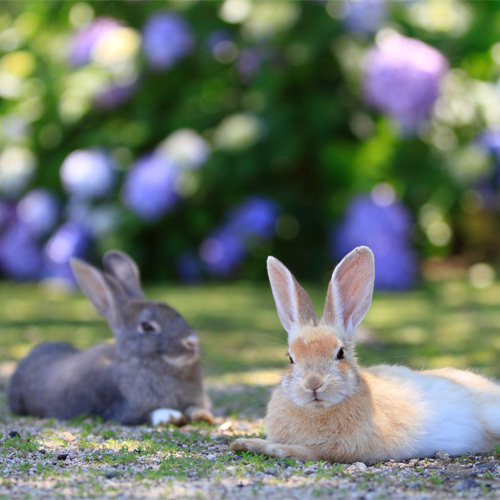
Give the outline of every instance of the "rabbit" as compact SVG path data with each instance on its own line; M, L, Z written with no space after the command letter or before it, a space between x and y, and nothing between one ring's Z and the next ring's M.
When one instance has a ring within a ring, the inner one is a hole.
M78 284L98 313L106 318L115 338L115 344L100 344L82 351L65 342L48 342L35 346L29 355L20 362L10 381L8 389L8 403L11 411L16 414L67 419L82 415L100 416L105 420L115 420L125 425L150 424L155 425L171 423L181 425L189 421L204 421L213 423L209 400L204 390L199 359L198 337L175 309L163 303L147 301L141 287L138 268L133 260L124 253L114 250L105 254L103 261L105 273L78 259L71 259L71 265Z
M438 450L445 450L451 455L490 452L500 441L500 385L475 373L451 368L420 371L415 371L403 366L382 365L366 368L359 367L355 354L355 332L370 307L374 282L374 258L370 248L362 246L354 249L337 266L329 284L323 316L318 322L309 296L286 267L274 257L268 257L268 273L280 320L288 334L290 364L269 402L265 423L267 439L237 439L230 446L236 452L248 451L280 459L291 458L303 461L368 462L430 457Z

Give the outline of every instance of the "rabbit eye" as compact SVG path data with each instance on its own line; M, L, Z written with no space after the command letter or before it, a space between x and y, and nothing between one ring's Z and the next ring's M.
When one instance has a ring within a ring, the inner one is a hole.
M336 358L337 360L341 360L344 359L345 355L344 354L344 349L342 348L340 348L337 354Z
M289 353L287 353L288 359L289 357L290 364L294 364L294 360L293 359Z
M145 333L156 332L160 330L159 326L156 322L152 322L144 321L140 323L139 327L139 331L143 333Z

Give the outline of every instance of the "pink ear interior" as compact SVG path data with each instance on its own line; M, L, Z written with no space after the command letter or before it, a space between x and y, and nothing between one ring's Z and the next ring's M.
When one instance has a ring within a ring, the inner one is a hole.
M340 321L346 330L355 329L366 315L370 306L373 292L374 276L374 262L373 255L370 249L366 247L358 247L344 258L335 270L329 286L323 318L329 325Z
M317 318L311 301L307 293L295 279L290 271L278 260L273 257L268 257L268 272L271 286L279 317L286 331L291 334L299 328L311 324L317 324Z

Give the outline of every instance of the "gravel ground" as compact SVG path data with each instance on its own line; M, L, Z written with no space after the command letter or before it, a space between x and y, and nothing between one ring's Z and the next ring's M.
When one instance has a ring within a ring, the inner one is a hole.
M127 427L93 419L63 422L50 419L18 418L8 414L5 407L5 384L1 385L0 399L0 499L41 498L113 498L120 499L157 498L236 499L257 498L276 499L343 498L365 500L389 498L393 499L500 498L500 457L495 454L450 458L444 450L429 459L371 464L357 463L351 464L303 463L290 460L282 461L245 454L238 456L229 451L229 445L235 436L262 435L263 419L247 420L241 417L218 416L214 427L203 424L176 428ZM222 392L229 401L246 399L243 387L218 388L211 390L213 398L220 398Z

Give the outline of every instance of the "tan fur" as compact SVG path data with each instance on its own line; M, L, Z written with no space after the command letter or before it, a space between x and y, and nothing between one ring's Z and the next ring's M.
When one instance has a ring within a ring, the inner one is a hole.
M269 403L266 427L269 442L275 444L311 446L317 447L315 459L334 461L375 460L396 456L402 446L406 447L420 430L415 422L419 422L419 411L401 387L363 370L360 375L361 382L355 395L332 407L314 410L291 404L280 387L276 388Z
M430 456L438 449L445 449L451 454L490 452L500 440L500 386L474 373L452 369L417 372L405 367L383 365L362 369L358 366L354 349L355 330L370 307L374 278L373 254L367 247L359 247L344 258L333 273L322 319L317 323L306 322L301 315L306 296L287 269L274 258L269 258L270 280L282 323L289 333L289 352L292 362L271 397L266 418L267 439L238 439L230 446L233 451L249 451L279 458L293 458L301 460L323 460L339 462L388 460ZM312 315L309 305L305 309L307 318Z

